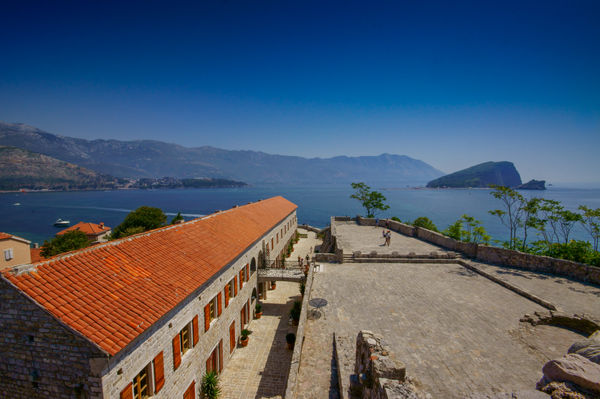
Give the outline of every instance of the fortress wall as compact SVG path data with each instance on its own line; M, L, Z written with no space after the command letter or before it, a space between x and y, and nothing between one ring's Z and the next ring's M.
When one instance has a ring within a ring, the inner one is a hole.
M600 285L600 268L571 261L530 254L498 247L480 244L460 242L444 235L421 227L415 227L387 219L389 220L380 220L379 225L384 226L388 221L390 229L408 236L412 236L450 250L462 253L466 256L482 262L517 268L527 270L569 277L579 281ZM359 225L375 226L375 219L357 216L356 220Z

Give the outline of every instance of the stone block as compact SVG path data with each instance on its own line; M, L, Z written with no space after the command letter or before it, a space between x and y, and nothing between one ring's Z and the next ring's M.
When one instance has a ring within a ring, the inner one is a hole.
M542 370L545 378L550 381L571 382L585 389L600 392L600 366L577 354L569 354L559 359L552 360L546 363Z

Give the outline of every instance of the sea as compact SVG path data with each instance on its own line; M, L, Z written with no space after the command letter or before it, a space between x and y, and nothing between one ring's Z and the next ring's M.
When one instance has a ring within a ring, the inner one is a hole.
M327 226L332 215L353 216L365 213L358 201L350 198L353 191L350 186L283 186L266 185L237 188L137 190L0 193L0 231L16 235L40 244L54 236L61 229L53 226L57 219L69 220L73 224L82 221L98 223L102 222L111 227L117 226L129 212L143 205L157 207L163 210L170 219L179 212L188 220L246 203L277 196L283 196L298 205L298 219L300 224L307 224L321 228ZM377 215L381 218L395 216L404 221L410 221L421 216L427 216L442 230L466 213L480 220L493 239L505 241L509 233L496 216L489 215L488 211L502 208L501 201L494 199L489 189L437 189L372 187L384 194L390 209ZM521 191L527 197L536 196L560 201L566 209L576 210L580 204L593 208L600 208L600 188L580 188L553 186L545 191ZM588 240L587 233L577 225L573 233L573 238Z

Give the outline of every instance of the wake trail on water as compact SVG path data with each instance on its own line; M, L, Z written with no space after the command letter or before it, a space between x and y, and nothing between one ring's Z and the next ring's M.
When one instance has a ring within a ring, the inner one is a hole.
M90 206L55 206L61 208L69 208L86 209L90 209L108 211L127 213L133 212L133 209L117 208L100 207ZM201 214L185 213L181 213L182 216L187 217L202 217L207 215ZM163 212L168 216L175 216L178 214L175 212Z

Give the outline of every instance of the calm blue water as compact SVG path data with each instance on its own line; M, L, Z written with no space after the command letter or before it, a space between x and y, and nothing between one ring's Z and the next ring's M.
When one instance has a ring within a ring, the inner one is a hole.
M101 222L113 227L119 224L129 211L143 205L159 207L170 217L180 211L188 219L276 195L282 195L299 206L298 212L299 222L321 227L328 225L330 215L355 215L363 212L357 201L349 198L352 191L351 187L320 186L314 187L282 187L268 186L231 189L146 190L126 191L18 193L0 194L0 231L17 235L39 243L53 236L59 229L53 226L54 221L59 218L70 220L72 224L82 221ZM506 239L507 233L496 217L489 215L486 211L502 207L500 203L491 196L489 190L451 190L379 189L387 198L390 209L380 217L398 216L401 220L412 220L420 216L428 216L442 230L465 213L480 219L494 239ZM600 189L551 188L544 192L522 192L528 196L536 195L561 201L567 208L574 210L579 205L600 208ZM586 238L585 233L579 228L575 233L576 238Z

